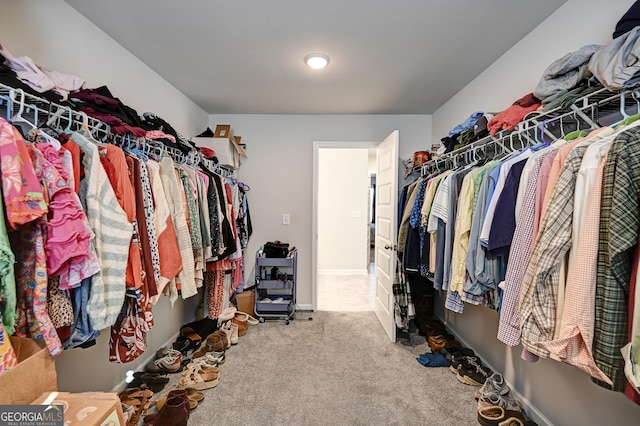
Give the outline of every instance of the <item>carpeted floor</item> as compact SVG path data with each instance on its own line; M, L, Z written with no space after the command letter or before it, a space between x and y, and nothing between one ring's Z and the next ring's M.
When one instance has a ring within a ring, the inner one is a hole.
M461 384L446 367L434 368L423 367L415 359L419 354L430 351L427 344L409 346L389 341L373 312L319 312L298 314L288 326L282 321L271 321L250 327L249 332L227 351L227 362L222 366L218 387L204 391L205 399L190 416L189 425L361 425L477 425L474 395L476 388ZM176 374L170 385L178 379ZM164 394L172 387L166 386Z

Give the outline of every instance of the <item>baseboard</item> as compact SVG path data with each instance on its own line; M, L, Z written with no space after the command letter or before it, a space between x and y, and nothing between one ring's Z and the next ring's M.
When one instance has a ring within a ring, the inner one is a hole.
M512 386L514 385L505 379L505 383L509 386L514 397L522 402L522 405L525 410L527 415L539 425L554 426L552 422L533 404ZM482 353L470 345L458 334L456 334L456 339L465 347L473 349L477 356ZM487 363L483 357L479 356L482 360L482 362L494 372L501 372L489 363ZM446 325L446 320L439 318L438 319Z
M313 306L310 304L297 304L296 306L296 310L305 311L313 311Z
M319 275L368 275L368 269L319 269L318 272Z

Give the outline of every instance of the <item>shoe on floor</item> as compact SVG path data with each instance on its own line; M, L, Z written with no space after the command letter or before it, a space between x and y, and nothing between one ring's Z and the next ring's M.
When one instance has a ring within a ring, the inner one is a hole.
M479 357L460 354L455 354L448 358L450 371L455 374L457 374L459 369L462 364L472 363L480 363Z
M503 407L497 406L489 406L478 409L477 420L483 426L538 426L535 422L528 420L522 412L505 410Z
M477 400L483 396L490 393L496 393L501 396L509 394L510 390L508 386L505 382L502 374L498 373L494 373L487 379L480 389L476 392L474 397Z
M478 409L488 406L500 406L508 411L515 411L519 412L522 411L522 406L520 401L514 398L508 394L501 395L496 392L492 392L482 395L478 400Z
M482 365L480 362L471 360L472 357L468 357L459 365L456 376L459 381L466 384L481 387L487 379L493 372L488 368Z
M146 372L167 373L174 373L180 371L182 368L182 354L176 351L177 355L173 354L167 355L163 357L151 362L146 365Z

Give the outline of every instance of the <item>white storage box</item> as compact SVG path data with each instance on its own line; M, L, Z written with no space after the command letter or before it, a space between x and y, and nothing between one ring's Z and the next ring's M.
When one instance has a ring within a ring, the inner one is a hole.
M195 137L191 140L199 147L206 147L214 150L220 165L236 169L240 167L240 153L236 144L230 139L227 138ZM242 154L246 157L243 149Z

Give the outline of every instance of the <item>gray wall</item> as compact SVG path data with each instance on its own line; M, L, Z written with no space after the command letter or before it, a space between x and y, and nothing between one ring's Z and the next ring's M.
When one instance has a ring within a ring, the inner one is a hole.
M212 130L216 124L231 124L235 134L242 135L242 142L247 144L248 159L244 159L239 175L240 179L251 187L249 199L254 231L247 250L245 279L251 283L255 261L250 256L266 241L280 240L288 242L298 248L297 302L304 310L312 307L312 258L313 142L353 141L362 142L382 141L394 130L399 130L400 144L400 158L409 158L416 150L423 150L431 144L431 116L427 115L211 115L210 120ZM291 225L282 225L281 213L290 213Z
M532 91L546 67L556 59L587 44L605 44L610 40L617 21L633 2L629 0L602 1L592 0L570 0L438 110L433 115L433 140L437 141L476 110L487 111L502 111L518 98ZM466 305L463 315L445 312L440 301L438 314L457 335L478 353L495 371L500 371L531 408L538 411L535 415L543 415L551 425L640 425L640 408L620 394L605 390L591 382L589 376L574 367L546 359L532 364L520 360L521 345L511 349L496 339L498 320L497 313L486 308Z

